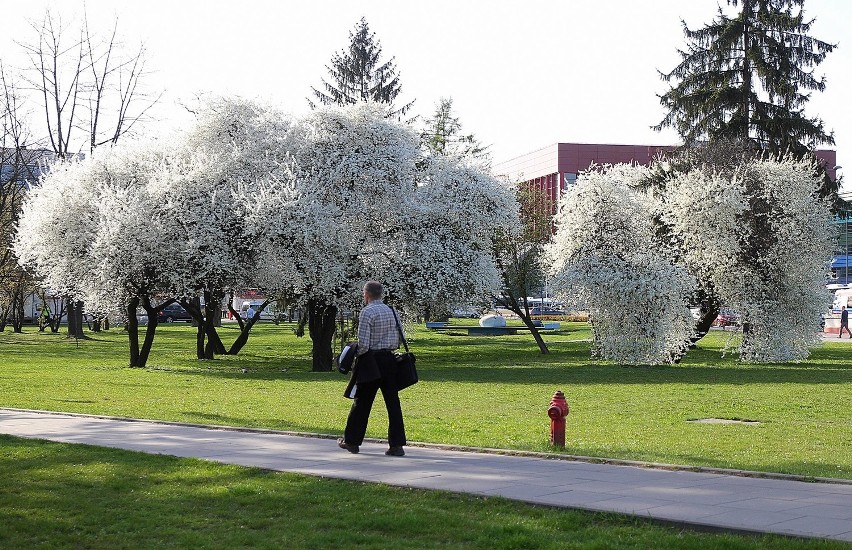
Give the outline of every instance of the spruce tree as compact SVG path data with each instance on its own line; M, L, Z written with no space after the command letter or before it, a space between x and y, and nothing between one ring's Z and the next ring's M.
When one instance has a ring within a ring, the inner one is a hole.
M427 156L440 155L472 161L486 167L490 167L490 156L487 150L489 146L483 146L473 134L462 134L462 126L458 117L455 117L452 108L452 98L441 98L432 117L426 120L421 135L421 142L424 152Z
M720 6L717 18L699 30L691 30L682 22L688 45L687 51L680 51L681 63L669 73L660 73L663 80L678 83L659 98L669 113L654 129L675 128L686 145L702 141L737 140L754 144L759 150L778 155L792 153L800 157L821 144L834 144L833 134L826 131L822 120L805 116L804 107L812 91L824 91L826 78L814 76L814 70L836 46L808 35L814 20L804 18L804 0L728 0L729 4L741 9L734 17L727 17Z
M354 31L349 33L350 43L348 48L334 54L329 65L325 65L330 77L330 82L322 79L322 90L312 87L315 98L321 105L347 105L362 101L372 101L390 105L389 116L399 117L405 114L413 105L413 101L408 103L397 109L394 105L394 101L401 91L400 78L393 58L383 63L379 62L382 52L381 43L369 29L366 19L362 17ZM308 98L311 108L316 108L316 104Z

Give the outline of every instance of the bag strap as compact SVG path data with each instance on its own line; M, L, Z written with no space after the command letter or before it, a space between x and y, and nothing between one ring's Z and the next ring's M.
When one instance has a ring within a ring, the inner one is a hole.
M394 316L398 333L407 353L411 352L410 351L406 339L403 333L399 319L396 312L394 308L389 306Z

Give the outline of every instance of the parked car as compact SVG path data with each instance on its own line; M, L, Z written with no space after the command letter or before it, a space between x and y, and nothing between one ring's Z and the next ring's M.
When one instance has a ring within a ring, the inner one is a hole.
M740 317L738 313L731 309L727 308L724 308L720 310L719 314L713 323L713 326L719 327L736 326L740 325Z
M455 309L451 312L453 317L462 318L479 318L481 315L480 310L472 306L467 306L461 307Z
M158 313L158 321L161 322L171 323L175 321L191 321L192 317L179 303L172 303L164 308L163 310Z
M555 308L543 306L536 306L529 309L530 316L556 316L567 315L567 312Z
M272 321L277 324L281 322L288 321L290 320L286 312L280 311L277 308L275 303L270 303L261 312L259 320L264 321ZM255 311L260 308L264 301L247 301L242 304L240 308L240 315L245 318L247 317L247 312L250 306Z

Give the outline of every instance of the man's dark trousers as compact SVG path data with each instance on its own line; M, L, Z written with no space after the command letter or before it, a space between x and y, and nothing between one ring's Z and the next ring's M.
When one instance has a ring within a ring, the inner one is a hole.
M397 447L406 445L406 439L403 419L399 397L395 379L397 366L393 352L385 350L372 351L381 374L381 379L365 383L358 383L355 398L349 414L344 434L344 442L353 445L362 445L365 434L372 406L377 392L381 390L389 417L388 442L390 447Z

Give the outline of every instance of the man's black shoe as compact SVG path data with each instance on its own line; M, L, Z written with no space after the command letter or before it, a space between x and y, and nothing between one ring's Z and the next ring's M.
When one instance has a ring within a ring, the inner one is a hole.
M401 446L396 446L398 447L390 447L385 453L385 455L390 456L403 456L406 454Z
M346 443L343 438L339 438L337 441L339 447L348 451L353 454L359 453L359 446Z

